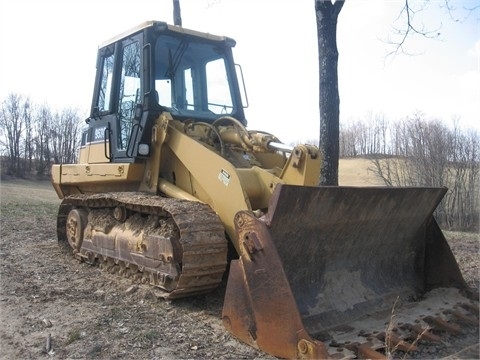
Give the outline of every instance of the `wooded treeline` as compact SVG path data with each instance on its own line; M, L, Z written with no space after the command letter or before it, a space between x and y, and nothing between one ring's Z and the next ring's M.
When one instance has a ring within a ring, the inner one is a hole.
M356 122L342 128L340 132L340 153L342 157L369 157L372 162L372 169L384 182L387 186L421 186L446 187L450 189L436 211L437 220L443 228L455 230L479 230L480 203L480 134L473 130L461 130L457 127L450 128L437 119L427 119L421 114L416 114L409 118L398 122L390 123L380 116L366 122Z
M446 186L449 190L441 204L437 209L436 217L443 228L459 230L479 230L480 186L480 134L474 130L464 131L456 127L450 128L438 120L431 120L420 114L416 114L410 118L395 122L389 122L381 115L366 121L358 121L340 127L340 157L370 157L372 165L371 169L389 186ZM10 94L0 105L0 140L1 174L15 177L44 176L49 175L51 163L76 163L81 132L84 123L77 110L69 108L54 112L48 105L36 105L27 98L18 94Z
M81 132L82 122L77 109L65 108L59 111L53 110L47 105L36 105L29 98L19 94L10 93L0 104L0 142L1 174L17 177L42 176L50 174L50 167L52 163L69 163L76 162Z

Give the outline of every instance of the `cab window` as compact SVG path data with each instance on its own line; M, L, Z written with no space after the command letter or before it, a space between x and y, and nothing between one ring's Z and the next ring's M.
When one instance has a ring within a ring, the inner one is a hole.
M105 55L102 59L102 67L101 80L98 98L97 104L98 112L103 113L109 112L110 108L110 99L113 76L114 55L113 50L105 49Z
M133 41L129 39L124 41L122 53L122 64L120 84L119 89L117 119L119 132L118 130L117 148L120 150L125 150L128 144L128 140L132 129L135 113L136 104L141 102L140 90L140 70L141 68L140 45L138 41Z

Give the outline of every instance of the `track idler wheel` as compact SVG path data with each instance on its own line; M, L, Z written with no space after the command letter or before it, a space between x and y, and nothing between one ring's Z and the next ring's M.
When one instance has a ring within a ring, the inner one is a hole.
M76 253L80 250L83 239L84 234L84 230L87 224L87 214L85 210L79 209L72 209L69 213L67 217L66 226L66 235L68 242L73 250L74 253Z

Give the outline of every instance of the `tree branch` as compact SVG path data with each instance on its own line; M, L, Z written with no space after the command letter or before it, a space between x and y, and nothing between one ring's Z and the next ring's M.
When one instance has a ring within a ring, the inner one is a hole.
M388 53L386 57L398 55L400 53L407 55L415 55L405 50L406 41L411 37L415 35L419 35L426 38L432 39L440 37L440 31L441 25L437 28L433 30L427 30L423 25L419 27L415 25L415 16L420 12L424 10L426 6L430 1L426 0L419 9L416 10L410 6L409 0L405 0L404 5L395 21L396 22L400 20L403 22L402 27L398 28L392 26L395 33L399 38L397 41L389 40L388 43L394 45L394 50ZM448 0L444 1L448 4Z
M454 7L451 3L453 3L449 0L444 0L444 6L440 5L441 8L445 8L448 13L451 20L451 21L456 22L462 23L466 21L470 16L473 13L478 9L480 9L480 4L472 7L468 7L464 6L462 8L466 13L461 14L461 16L454 16L454 12L459 12L458 8Z

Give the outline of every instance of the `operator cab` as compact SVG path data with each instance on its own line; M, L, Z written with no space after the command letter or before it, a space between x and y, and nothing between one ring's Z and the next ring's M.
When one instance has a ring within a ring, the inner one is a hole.
M228 61L225 52L226 48L224 44L220 45L214 43L193 41L187 37L180 38L173 35L164 35L158 37L156 41L156 51L154 67L155 79L154 87L158 95L158 101L160 105L167 108L174 118L181 117L197 118L207 121L212 121L222 115L232 115L237 112L238 104L234 100L229 79Z
M86 146L82 147L80 155L80 162L93 163L116 162L134 162L136 158L146 157L150 154L138 150L138 143L147 144L140 149L148 149L151 136L151 128L155 120L162 111L169 111L173 118L179 120L190 120L211 123L218 118L226 115L234 117L246 125L237 73L232 54L232 47L236 45L233 39L198 32L156 21L149 21L101 45L98 51L96 79L90 116L87 120L89 126L83 137Z

